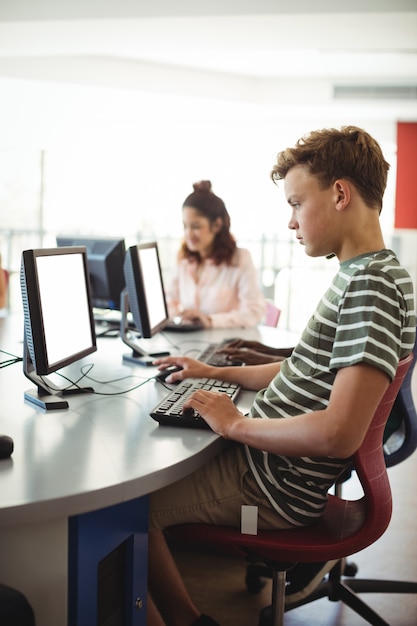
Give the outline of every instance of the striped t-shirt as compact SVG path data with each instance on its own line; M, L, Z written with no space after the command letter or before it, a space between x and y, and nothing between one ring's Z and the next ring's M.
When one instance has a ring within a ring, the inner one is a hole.
M251 416L255 418L288 418L295 415L324 409L327 405L337 369L365 362L386 372L390 379L394 378L399 359L410 353L414 346L416 323L412 280L406 270L401 267L394 253L387 249L363 255L342 263L330 287L321 299L291 356L282 363L280 371L265 390L258 392L251 410ZM276 456L245 445L248 462L257 484L280 515L295 525L308 524L323 513L327 500L327 493L330 487L349 464L349 459Z

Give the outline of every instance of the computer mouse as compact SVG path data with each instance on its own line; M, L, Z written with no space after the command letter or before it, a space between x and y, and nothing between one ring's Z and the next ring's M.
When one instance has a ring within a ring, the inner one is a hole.
M174 372L181 371L183 368L179 366L171 366L157 373L154 377L157 380L161 382L165 382L166 378L171 374ZM177 383L181 381L175 381Z
M10 436L4 435L0 435L0 459L5 459L10 457L12 453L14 448L14 444L13 440Z

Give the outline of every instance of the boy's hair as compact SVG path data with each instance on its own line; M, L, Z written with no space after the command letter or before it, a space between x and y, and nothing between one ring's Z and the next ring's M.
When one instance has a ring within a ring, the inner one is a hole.
M363 129L353 126L344 126L339 130L334 128L317 130L312 132L298 140L294 147L286 149L278 154L276 163L271 172L271 177L274 182L285 178L289 170L298 165L302 165L306 167L309 173L317 177L322 188L328 188L338 179L346 179L353 183L364 200L370 206L382 210L382 201L387 182L387 175L390 166L384 158L382 151L377 141Z

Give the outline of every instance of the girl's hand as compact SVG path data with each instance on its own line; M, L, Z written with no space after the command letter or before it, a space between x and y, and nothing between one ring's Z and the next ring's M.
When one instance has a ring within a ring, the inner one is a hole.
M270 355L246 348L235 348L228 347L220 349L219 352L225 353L230 361L237 361L245 364L246 365L255 365L276 362L284 360L284 357Z
M184 319L193 321L194 320L198 320L203 324L204 328L212 328L212 323L211 318L203 313L197 309L186 309L182 311L181 316Z

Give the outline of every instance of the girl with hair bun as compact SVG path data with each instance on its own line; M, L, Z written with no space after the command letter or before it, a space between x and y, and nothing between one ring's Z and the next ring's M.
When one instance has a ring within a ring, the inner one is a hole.
M230 217L223 200L213 193L210 181L204 180L193 185L194 191L185 199L182 208L184 231L184 238L178 254L177 263L167 289L168 306L171 317L179 316L186 321L199 321L206 328L212 327L223 328L241 328L257 326L265 315L265 302L261 292L256 271L249 250L238 247L235 239L230 231Z

